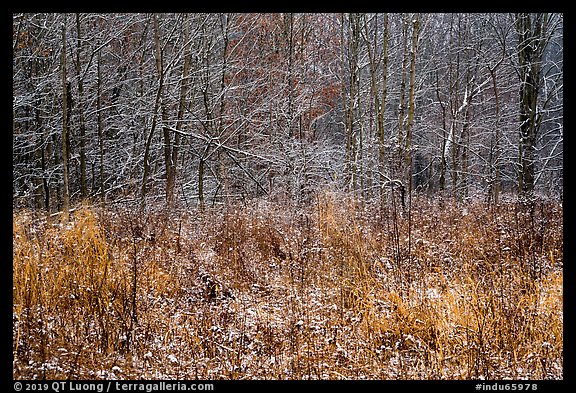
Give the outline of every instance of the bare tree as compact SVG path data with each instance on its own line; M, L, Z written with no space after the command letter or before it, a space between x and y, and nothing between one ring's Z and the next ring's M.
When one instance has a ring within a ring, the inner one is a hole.
M519 160L519 191L528 196L533 194L535 183L536 142L542 121L542 112L538 105L538 101L542 83L541 79L542 61L544 53L548 40L548 31L550 20L550 15L546 13L531 14L527 13L520 13L515 16L515 24L518 37L518 54L520 85L520 106L519 121L520 125Z
M62 42L61 63L62 97L62 154L63 176L63 218L67 222L70 206L69 179L68 165L69 161L69 122L70 108L71 106L69 101L70 93L70 83L68 80L66 62L67 64L67 58L66 54L67 48L66 31L67 27L66 24L67 20L65 13L62 24Z

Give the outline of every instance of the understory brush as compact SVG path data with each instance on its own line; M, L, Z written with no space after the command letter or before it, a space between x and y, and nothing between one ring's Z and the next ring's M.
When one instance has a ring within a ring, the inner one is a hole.
M413 196L410 212L388 203L368 204L338 193L324 193L308 206L281 205L265 200L255 200L245 206L183 211L149 210L143 217L130 209L78 206L67 223L30 211L13 212L13 375L15 379L510 379L563 379L563 209L560 202L538 201L528 204L508 202L491 207L480 202L458 203Z

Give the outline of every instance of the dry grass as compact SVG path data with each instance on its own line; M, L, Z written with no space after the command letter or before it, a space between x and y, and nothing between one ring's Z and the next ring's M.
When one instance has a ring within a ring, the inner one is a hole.
M179 213L151 212L144 218L128 210L104 210L88 206L77 208L68 224L49 222L32 212L20 211L13 214L13 374L15 379L100 379L349 379L563 379L563 254L562 205L542 201L529 206L509 202L492 209L478 202L458 206L426 199L413 200L410 232L406 213L389 206L364 206L350 197L327 193L307 208L279 205L260 200L247 207L217 211Z

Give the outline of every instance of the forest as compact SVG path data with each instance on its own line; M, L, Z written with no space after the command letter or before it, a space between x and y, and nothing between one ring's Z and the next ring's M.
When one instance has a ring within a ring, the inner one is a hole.
M516 379L563 379L563 13L16 13L12 15L13 84L12 140L13 208L13 379Z

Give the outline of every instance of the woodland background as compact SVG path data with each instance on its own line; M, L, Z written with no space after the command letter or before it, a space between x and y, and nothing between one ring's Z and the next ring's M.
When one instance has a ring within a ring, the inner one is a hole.
M405 189L462 200L472 196L495 202L503 191L537 192L557 199L563 195L563 14L454 14L13 14L13 205L60 211L63 205L88 198L106 201L128 196L142 208L151 201L191 205L220 203L266 195L274 198L308 202L315 191L326 189L349 191L366 200L381 195L397 179Z

